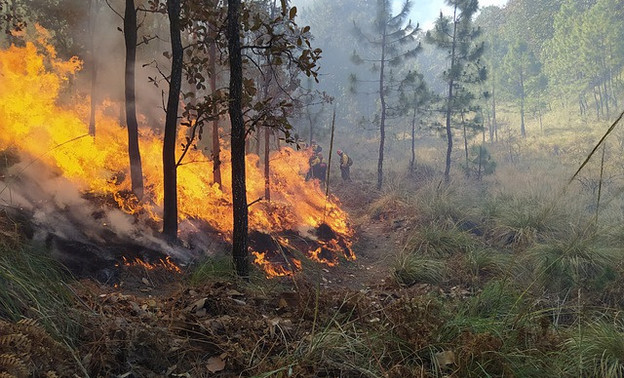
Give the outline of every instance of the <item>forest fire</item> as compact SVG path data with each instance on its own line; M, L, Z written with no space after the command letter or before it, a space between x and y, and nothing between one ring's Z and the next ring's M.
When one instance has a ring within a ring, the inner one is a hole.
M68 179L86 196L113 198L120 210L152 224L160 221L163 198L162 165L162 137L147 125L140 127L140 147L143 165L145 199L141 203L131 194L126 132L102 105L98 111L96 137L89 136L85 119L89 112L85 94L77 94L69 99L60 96L61 90L82 66L78 59L63 61L57 58L54 48L46 43L47 34L45 30L38 29L39 39L22 47L13 46L0 52L0 126L0 149L16 148L32 162L47 166L58 175ZM249 228L262 233L276 235L294 233L307 240L303 243L295 243L284 237L278 237L279 243L285 248L296 249L309 258L330 265L336 264L339 258L356 259L351 250L352 230L347 221L347 215L332 198L326 199L318 182L306 182L303 177L308 167L308 157L305 151L297 151L289 147L283 147L271 155L271 202L261 201L249 207ZM180 220L197 220L205 222L229 240L232 231L231 168L229 153L224 145L221 156L222 163L223 191L212 180L213 165L200 150L190 149L178 170L178 199ZM247 158L247 189L250 202L263 197L265 189L264 173L257 155L250 154ZM256 257L256 263L264 268L268 276L281 275L301 269L300 261L293 258L281 266L273 267L268 254L273 252L259 248L251 241L251 247ZM326 228L330 229L333 237L329 239L318 231ZM164 261L163 265L170 266L171 261Z
M157 262L153 263L146 262L137 257L133 260L129 260L125 257L122 257L123 265L129 267L134 267L136 266L144 268L146 270L150 270L163 269L172 272L178 273L182 273L181 268L173 262L168 255L165 259L159 259Z

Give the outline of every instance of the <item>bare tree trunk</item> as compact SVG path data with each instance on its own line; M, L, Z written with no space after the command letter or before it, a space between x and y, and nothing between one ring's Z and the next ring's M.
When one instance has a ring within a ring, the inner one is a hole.
M466 175L469 176L469 160L468 147L467 134L467 130L464 118L464 114L462 110L461 117L461 122L463 130L463 134L465 153L465 159Z
M521 70L520 75L520 79L521 101L521 107L520 111L521 119L521 134L524 139L526 137L525 118L525 97L524 78L524 74Z
M175 153L176 141L176 133L178 117L179 96L181 87L182 68L183 60L183 49L181 41L180 12L180 0L167 0L167 10L170 23L170 34L172 50L172 63L169 92L167 106L163 148L163 177L164 195L163 234L171 240L177 240L178 222L177 185L177 178Z
M417 110L415 109L414 108L413 113L411 132L411 158L409 166L409 169L410 173L414 173L416 161L415 150L415 125Z
M451 156L453 145L451 123L452 104L453 96L453 89L454 81L451 77L449 81L446 115L447 152L446 153L445 172L444 173L445 181L449 182L450 178ZM454 10L453 22L454 22L452 43L451 56L451 63L450 72L454 72L455 62L455 55L457 32L457 19L456 15L457 7L455 5Z
M95 136L96 132L96 121L95 117L96 111L96 96L97 88L96 90L97 74L97 66L95 50L95 40L96 18L97 0L89 0L89 40L90 48L91 70L91 94L90 109L89 132L90 136Z
M243 277L249 277L248 225L248 211L246 191L245 162L245 128L242 110L242 84L243 78L241 48L239 33L239 22L240 0L228 0L227 34L230 69L230 92L229 111L231 122L232 187L233 207L233 241L232 252L237 274Z
M379 89L381 106L380 129L380 142L378 164L378 168L377 189L381 191L383 180L383 162L384 154L385 132L385 126L386 108L384 88L384 80L386 40L385 22L384 27L381 45L382 49L380 64Z
M264 161L264 167L265 189L265 199L270 202L271 198L270 185L270 136L270 128L265 126Z
M219 127L219 120L215 118L212 122L212 148L213 170L213 180L218 186L221 191L222 189L221 167L220 152ZM210 82L212 91L216 92L217 88L216 65L216 42L213 42L210 46L209 55L211 71Z
M125 94L126 116L126 122L128 134L128 149L130 164L130 171L132 190L135 195L141 200L143 196L143 179L138 137L138 125L136 117L135 88L135 69L137 38L137 26L136 9L134 5L134 0L126 0L124 20L124 32L126 52L125 73Z

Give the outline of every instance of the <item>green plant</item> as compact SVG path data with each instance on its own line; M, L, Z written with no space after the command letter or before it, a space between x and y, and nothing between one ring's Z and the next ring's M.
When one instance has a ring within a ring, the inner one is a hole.
M207 258L198 264L190 275L190 283L195 285L211 279L228 278L234 278L234 271L232 259L227 256L218 256L216 257L211 257Z
M413 234L408 243L406 248L410 253L427 256L440 257L445 257L460 253L464 253L474 249L478 246L478 240L468 233L453 225L446 225L438 223L431 223L421 227Z
M407 254L399 259L394 270L394 276L399 284L410 286L418 283L437 284L441 283L444 279L446 274L446 267L443 261L428 258L413 254Z
M57 326L61 326L67 322L66 310L73 302L73 298L65 283L70 277L59 265L41 252L27 247L16 249L0 249L0 287L4 288L0 292L0 318L16 321L24 317L40 320L48 330L53 330Z
M570 217L550 199L539 196L532 196L522 197L505 195L493 200L496 202L486 207L490 219L491 229L489 235L497 245L510 246L518 248L523 248L564 233L568 230L568 221Z
M621 323L609 323L602 321L597 322L586 324L580 329L580 332L569 339L565 343L565 347L569 352L565 372L571 376L601 377L610 378L620 377L624 376L624 331Z
M581 232L574 232L565 239L554 240L535 246L528 250L524 258L526 265L532 272L534 279L542 289L555 293L560 293L578 288L594 289L599 281L609 276L608 271L622 260L619 251L611 247L603 245L600 241L600 235L593 233L588 235Z

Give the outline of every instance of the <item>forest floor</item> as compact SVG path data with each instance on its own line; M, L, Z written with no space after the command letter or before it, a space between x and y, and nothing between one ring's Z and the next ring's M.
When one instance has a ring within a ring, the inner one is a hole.
M344 208L350 215L356 230L353 250L358 258L354 261L342 261L335 267L307 263L305 270L292 277L269 279L257 277L250 283L244 282L223 271L208 275L209 279L193 280L193 272L197 267L182 268L187 272L178 273L164 268L150 269L140 266L119 266L119 283L111 287L86 278L66 285L74 299L72 307L64 310L64 321L70 320L73 338L60 344L37 324L26 328L0 321L0 333L29 337L28 351L0 343L0 354L6 352L16 359L12 365L0 361L0 372L20 376L108 376L129 377L174 376L198 377L209 376L253 376L272 371L277 376L337 376L360 368L340 366L346 361L339 357L327 359L321 346L323 340L313 340L332 324L353 323L374 333L379 331L380 322L402 323L401 304L393 311L385 310L426 290L423 286L405 290L392 281L392 269L408 229L389 213L372 220L365 211L377 195L366 183L340 184L334 189ZM406 371L397 363L396 376L403 375ZM370 333L358 330L357 335Z

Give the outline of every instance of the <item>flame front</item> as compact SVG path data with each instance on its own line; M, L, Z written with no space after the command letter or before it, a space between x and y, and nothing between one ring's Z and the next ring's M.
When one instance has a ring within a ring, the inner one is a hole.
M130 214L143 212L155 220L160 220L163 197L162 164L162 137L144 124L140 129L140 145L147 200L140 204L133 196L123 195L130 191L126 131L106 112L106 102L101 106L97 116L97 132L95 138L88 135L85 118L88 113L88 99L75 95L70 100L61 101L60 91L83 64L77 59L63 61L57 58L54 48L45 42L48 37L46 30L38 28L39 39L22 47L13 46L0 52L0 126L0 149L14 147L58 171L77 186L81 191L113 198L122 210ZM332 198L327 200L317 182L306 182L303 177L308 168L308 156L306 152L284 147L272 154L270 186L272 194L271 203L261 202L250 206L249 221L250 229L273 234L293 230L314 238L314 229L325 223L344 241L340 244L318 240L327 249L351 259L355 258L350 250L353 231L349 225L347 215ZM178 198L180 219L197 219L207 222L229 239L232 231L231 170L229 151L223 150L221 156L222 165L223 191L212 180L213 163L198 150L190 149L178 171ZM264 175L257 155L249 154L247 158L247 183L248 199L252 201L264 195ZM318 258L320 245L303 252L312 258L331 264L337 259ZM269 265L256 260L270 274Z

